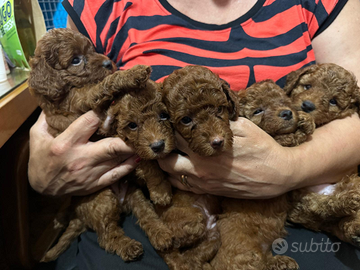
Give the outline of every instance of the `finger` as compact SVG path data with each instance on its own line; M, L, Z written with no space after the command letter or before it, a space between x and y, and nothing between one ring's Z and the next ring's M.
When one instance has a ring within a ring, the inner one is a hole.
M195 169L189 157L180 155L178 154L169 154L163 159L159 159L158 162L160 166L161 169L169 173L170 174L187 174L185 175L193 174L195 173Z
M89 153L93 159L94 164L97 164L106 161L110 160L114 160L117 164L123 163L122 162L127 159L134 154L134 150L123 141L119 138L111 137L113 138L105 138L99 141L95 142L90 142L86 145L91 145L88 149Z
M114 183L123 177L127 175L135 169L138 163L137 161L138 157L137 155L133 155L122 163L107 172L100 177L97 184L98 186L103 187L110 185Z
M179 189L186 191L192 192L198 194L204 194L205 192L196 186L190 183L191 181L189 183L189 176L187 179L189 185L188 186L183 184L181 181L181 175L173 175L175 176L170 176L168 179L173 186Z
M47 137L52 138L53 138L48 132L48 125L46 121L46 116L44 112L42 111L39 116L37 120L30 130L30 138L39 136L40 135L45 138Z
M78 118L61 134L57 137L59 140L63 140L71 142L75 144L78 143L86 143L89 139L95 132L98 128L100 124L100 120L97 116L93 111L89 111Z

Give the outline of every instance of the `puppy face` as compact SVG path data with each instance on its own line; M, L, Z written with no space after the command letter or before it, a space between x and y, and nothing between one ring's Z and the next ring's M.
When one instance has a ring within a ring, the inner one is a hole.
M237 106L236 97L229 88L227 84L207 68L198 66L188 66L175 71L164 80L163 87L164 100L175 128L188 143L190 148L195 152L203 156L210 156L218 154L225 150L231 149L232 145L232 132L229 124L229 120L236 120L237 116Z
M280 87L270 80L264 80L266 81L259 82L252 85L245 90L238 93L239 99L239 116L249 119L265 131L272 136L283 134L293 133L297 129L298 119L298 114L292 104L291 100Z
M114 104L109 111L108 115L114 115L115 119L116 134L128 144L132 146L140 157L145 160L161 158L170 153L175 147L175 142L173 129L171 124L166 106L162 101L162 96L160 92L156 83L149 80L145 89L127 94Z
M81 34L70 29L59 28L50 30L40 39L37 45L34 57L30 60L31 71L29 80L29 84L35 94L40 94L45 96L52 101L60 99L73 87L81 87L88 84L97 83L116 70L115 64L104 55L96 53L90 40Z
M287 94L291 97L296 108L312 115L317 126L330 122L330 121L348 116L358 110L359 100L359 88L356 79L353 74L338 65L332 64L316 64L294 72L288 75L286 84L284 88Z

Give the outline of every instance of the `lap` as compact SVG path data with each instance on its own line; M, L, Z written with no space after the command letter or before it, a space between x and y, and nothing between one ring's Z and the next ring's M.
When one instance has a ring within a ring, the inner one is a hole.
M169 268L151 245L143 231L136 223L136 218L132 216L125 216L121 225L125 231L126 235L142 243L144 248L144 253L138 261L126 263L116 255L106 253L103 249L98 246L96 233L89 231L82 234L77 240L72 243L71 247L54 262L41 264L36 268L39 270L47 270L51 269L58 270L73 270L77 269L81 270L114 269L129 269L134 270L155 269L164 270ZM287 227L289 234L285 239L287 248L284 254L293 258L297 261L300 266L301 270L325 269L330 270L337 270L360 269L360 250L349 244L342 242L336 238L322 233L313 232L296 225Z

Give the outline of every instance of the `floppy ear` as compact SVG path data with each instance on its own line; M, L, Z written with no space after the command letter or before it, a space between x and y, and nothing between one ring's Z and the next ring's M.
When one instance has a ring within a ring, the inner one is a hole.
M239 113L239 109L238 98L236 94L233 90L231 90L228 83L224 80L222 80L222 87L223 91L225 94L226 95L229 106L229 119L234 121L237 120Z
M355 105L357 108L357 112L360 113L360 89L357 85L355 90L354 88L354 90L353 95L351 101L351 103Z
M313 72L313 71L316 67L316 65L312 65L307 67L299 69L295 71L290 72L287 76L285 85L283 89L288 96L291 96L292 92L292 91L298 83L301 77L306 74L309 73Z
M68 90L66 86L67 83L62 79L60 71L55 70L49 65L44 57L38 57L34 56L30 61L31 70L28 82L30 89L31 93L37 96L41 96L45 98L50 101L57 101L62 99Z
M245 113L244 109L247 102L246 91L247 90L243 90L239 91L237 96L238 98L238 109L239 107L238 115L241 117L245 117Z

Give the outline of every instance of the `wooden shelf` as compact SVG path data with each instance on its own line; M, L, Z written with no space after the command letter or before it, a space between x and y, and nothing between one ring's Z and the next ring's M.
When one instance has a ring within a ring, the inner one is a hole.
M29 91L27 81L26 82L27 73L23 73L21 77L15 77L19 74L10 75L10 79L8 83L9 91L5 96L0 99L0 147L2 147L5 143L25 121L38 106L36 101L34 97L32 97ZM16 87L16 79L23 81L18 85Z

